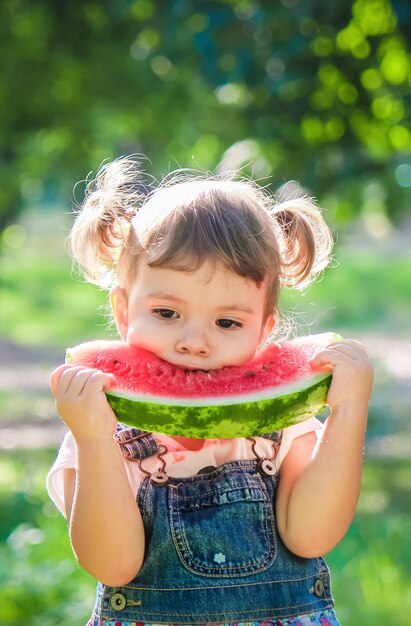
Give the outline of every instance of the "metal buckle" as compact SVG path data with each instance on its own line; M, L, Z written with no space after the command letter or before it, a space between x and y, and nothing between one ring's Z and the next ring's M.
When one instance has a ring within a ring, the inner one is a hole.
M159 448L164 449L158 453L157 457L160 461L161 465L160 469L151 474L142 467L142 460L139 460L138 465L140 470L150 478L150 482L157 485L164 485L168 482L169 478L165 470L166 463L163 457L168 451L167 447L163 444L159 444Z
M276 466L275 465L274 460L276 456L276 452L275 443L272 444L273 450L273 455L270 459L266 458L260 457L256 450L256 442L255 438L251 437L246 437L246 439L252 442L252 450L258 462L257 466L260 472L266 475L270 476L274 476L277 472Z

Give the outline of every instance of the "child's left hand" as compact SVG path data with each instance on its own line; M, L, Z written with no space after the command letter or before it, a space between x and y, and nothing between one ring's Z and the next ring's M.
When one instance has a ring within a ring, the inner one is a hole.
M347 339L330 345L313 359L310 365L314 368L332 369L333 375L332 382L327 397L327 403L331 410L335 412L338 408L353 406L367 406L371 392L373 381L373 368L365 348L359 341Z

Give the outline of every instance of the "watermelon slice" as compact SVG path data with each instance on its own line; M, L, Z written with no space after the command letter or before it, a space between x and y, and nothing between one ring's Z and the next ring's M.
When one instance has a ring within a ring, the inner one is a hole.
M251 436L283 429L319 413L326 405L326 396L331 380L331 373L322 371L314 372L309 362L329 344L342 339L332 332L316 335L268 345L249 362L241 366L225 367L220 370L200 371L185 370L160 359L153 354L120 341L91 341L66 350L66 363L99 369L115 376L116 384L105 394L119 421L146 431L196 438L223 438Z

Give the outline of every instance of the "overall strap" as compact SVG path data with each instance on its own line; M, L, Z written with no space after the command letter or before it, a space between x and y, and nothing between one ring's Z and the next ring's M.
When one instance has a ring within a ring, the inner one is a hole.
M123 456L129 460L136 461L142 460L158 453L159 447L153 436L150 432L143 431L139 429L127 426L119 423L117 427L117 431L114 436L115 439L119 445Z
M276 431L272 432L259 435L263 438L268 439L274 442L275 443L280 443L282 435L282 431Z

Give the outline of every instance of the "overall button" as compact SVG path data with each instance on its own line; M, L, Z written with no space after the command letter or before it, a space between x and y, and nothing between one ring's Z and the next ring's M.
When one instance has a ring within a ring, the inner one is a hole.
M160 470L151 475L150 479L151 483L153 483L157 485L164 485L168 482L168 478L167 474L163 471Z
M266 475L271 476L275 475L276 473L276 468L273 462L267 459L263 459L259 464L260 471Z
M126 607L127 603L126 597L121 593L115 593L111 598L111 606L114 610L121 611Z
M324 584L322 580L321 579L317 579L314 584L314 592L316 596L321 597L324 593Z

